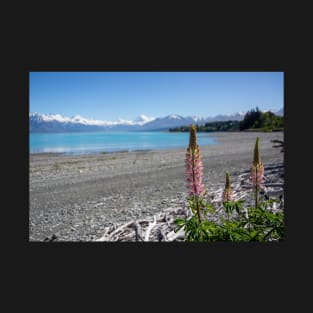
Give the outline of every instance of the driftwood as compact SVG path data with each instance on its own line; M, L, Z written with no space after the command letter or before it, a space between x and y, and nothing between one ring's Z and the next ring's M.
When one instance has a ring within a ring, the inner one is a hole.
M185 233L183 229L180 229L178 232L172 231L171 232L167 234L167 241L175 241L177 239L184 239L185 235Z
M138 242L145 241L172 241L178 239L182 239L184 233L180 232L176 233L174 232L175 224L175 219L179 217L187 216L188 212L181 208L170 208L163 213L155 214L152 221L148 219L143 219L135 221L131 221L121 225L114 230L112 230L112 227L108 227L105 231L102 237L95 241L134 241Z
M119 232L124 228L128 227L134 222L129 222L121 226L116 229L111 233L108 236L107 234L109 231L109 229L106 230L104 235L99 239L95 240L98 241L106 241L113 237L113 236Z
M148 230L147 228L145 236L144 241L149 241L149 237L152 229L156 224L156 216L154 216L154 221L153 223L149 223Z

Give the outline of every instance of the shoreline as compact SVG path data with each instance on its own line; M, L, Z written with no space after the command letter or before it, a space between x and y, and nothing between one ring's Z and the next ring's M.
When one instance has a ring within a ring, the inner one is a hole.
M75 157L84 156L90 156L99 154L100 155L104 154L127 153L145 152L150 151L166 151L168 150L173 151L179 149L187 149L183 147L181 148L174 147L176 148L168 148L146 149L125 150L107 151L101 151L76 153L74 152L38 152L29 153L29 156L36 156L43 157L48 156L46 157L53 156L71 156ZM224 132L198 132L198 136L200 133L201 135L206 134L213 138L215 141L215 135L219 138L220 134L225 135L238 134L249 133L256 134L257 137L260 133L268 133L270 132L250 131L245 131L231 132L226 131ZM279 133L283 134L285 132L281 131L274 131L269 133ZM218 140L211 145L215 145L219 144ZM178 132L181 133L187 133L185 132Z
M33 153L29 153L29 156L36 157L50 157L56 156L54 157L65 156L71 156L75 157L86 156L101 155L99 156L106 154L114 154L129 153L144 152L157 151L161 151L158 149L154 149L156 150L150 149L139 149L137 150L130 150L110 151L95 152L83 153L73 153L53 152L45 152ZM176 149L175 147L174 150Z
M92 240L101 234L104 228L113 223L120 223L135 219L147 217L170 208L184 207L186 198L185 181L185 154L188 143L185 148L160 150L144 150L129 152L98 153L85 155L39 154L30 154L29 163L30 198L29 219L29 241L41 241L53 234L66 241ZM265 166L275 164L284 164L284 156L271 140L275 139L284 140L283 132L256 133L248 132L214 132L216 144L207 146L200 146L204 168L204 183L210 192L223 187L225 183L225 172L229 170L232 183L240 173L248 170L252 162L254 145L256 137L260 136L260 145L261 159Z

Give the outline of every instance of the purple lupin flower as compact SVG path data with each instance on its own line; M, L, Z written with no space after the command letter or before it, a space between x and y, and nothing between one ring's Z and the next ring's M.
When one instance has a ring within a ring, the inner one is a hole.
M187 150L185 162L186 166L186 180L187 184L186 186L190 197L191 196L202 196L205 190L205 187L203 181L203 166L199 147L197 143L196 134L196 128L193 124L190 129L190 141Z

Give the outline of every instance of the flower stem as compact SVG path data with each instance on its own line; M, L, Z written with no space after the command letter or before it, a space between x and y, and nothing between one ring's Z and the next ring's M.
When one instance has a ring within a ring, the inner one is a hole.
M258 185L256 182L255 187L255 208L257 208L258 204ZM256 166L256 178L257 176L257 171L258 171Z
M197 212L199 223L201 223L201 214L200 213L199 200L197 196L196 201L196 206Z

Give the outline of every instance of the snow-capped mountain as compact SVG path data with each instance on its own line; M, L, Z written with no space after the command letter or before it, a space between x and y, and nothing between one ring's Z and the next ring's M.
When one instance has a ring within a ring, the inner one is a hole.
M46 132L52 132L75 131L99 131L109 129L126 130L131 127L141 126L155 119L144 115L141 115L136 119L134 121L122 119L118 119L117 121L112 121L100 120L85 118L79 115L76 115L72 117L65 117L59 114L40 114L36 112L34 113L30 113L29 118L30 124L30 132L37 132L41 131Z
M156 118L141 115L134 120L129 120L119 119L116 121L111 121L91 119L85 118L79 115L71 117L65 117L59 114L48 114L30 113L29 118L30 132L62 132L99 131L111 130L120 131L147 131L166 130L166 129L194 124L202 124L215 121L238 120L242 120L244 117L244 113L236 113L232 115L218 115L214 117L208 117L190 116L184 117L180 115L174 114Z
M79 115L76 115L72 117L65 117L59 114L41 114L34 112L36 113L30 113L30 117L33 121L42 122L54 122L67 123L87 125L92 126L90 125L97 126L102 126L125 125L142 125L154 119L146 116L145 115L141 115L134 121L119 119L116 121L110 121L91 119L85 118Z
M195 116L190 116L184 117L180 115L174 114L170 115L168 115L164 117L160 117L155 119L147 124L143 125L142 130L162 130L172 128L189 125L194 124L199 124L197 125L203 124L211 120L214 120L214 118L207 118ZM231 115L228 119L232 119Z
M141 116L140 114L140 116L136 118L134 122L138 125L143 125L154 120L156 118L151 117L147 117L147 116L142 114Z

